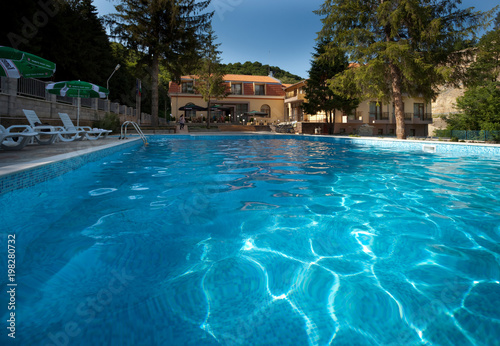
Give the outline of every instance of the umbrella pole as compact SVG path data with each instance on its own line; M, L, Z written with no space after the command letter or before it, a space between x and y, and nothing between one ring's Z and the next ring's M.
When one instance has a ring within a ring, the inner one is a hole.
M80 111L81 99L78 95L77 106L77 127L79 127L79 123Z

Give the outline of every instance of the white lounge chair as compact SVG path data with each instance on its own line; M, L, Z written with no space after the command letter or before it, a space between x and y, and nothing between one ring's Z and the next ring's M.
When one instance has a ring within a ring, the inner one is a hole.
M88 126L83 126L75 127L72 121L67 113L58 113L60 118L63 123L64 129L68 131L83 131L85 137L89 140L95 140L101 138L105 138L108 134L112 132L111 130L100 129L96 128L92 128Z
M20 125L16 125L8 127L7 129L0 124L0 147L5 150L20 150L26 146L31 139L35 137L38 133L31 130L30 126Z
M43 125L36 114L33 110L28 110L22 109L31 127L34 132L38 132L38 135L34 137L37 142L44 145L53 143L57 139L65 142L83 139L82 131L68 131L63 128L59 126ZM41 139L43 135L45 139Z

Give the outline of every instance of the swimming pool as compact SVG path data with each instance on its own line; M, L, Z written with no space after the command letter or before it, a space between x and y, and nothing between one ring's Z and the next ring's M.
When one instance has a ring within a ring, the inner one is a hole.
M377 345L494 345L500 338L500 163L495 158L459 157L361 146L290 139L214 138L204 140L160 138L146 146L116 154L34 187L1 195L2 247L7 249L7 234L16 234L16 338L21 344L90 345L304 345ZM2 321L8 320L8 294L1 295ZM6 261L1 262L3 273L7 273ZM2 342L10 339L2 332Z

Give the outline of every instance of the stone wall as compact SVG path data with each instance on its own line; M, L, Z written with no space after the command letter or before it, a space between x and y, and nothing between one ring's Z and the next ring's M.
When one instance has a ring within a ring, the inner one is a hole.
M432 104L432 112L434 116L451 114L458 112L455 106L457 98L463 96L465 91L463 88L443 87L440 89L440 93L436 99Z
M27 125L28 123L22 109L32 110L36 113L42 123L46 123L56 126L62 126L58 113L67 113L70 117L75 125L77 125L77 114L78 112L77 99L70 99L72 103L64 102L57 102L55 95L46 95L45 98L18 95L17 88L17 79L1 78L0 102L0 124L6 127L13 125ZM80 126L93 126L94 122L104 118L107 113L113 113L118 115L122 124L125 121L133 121L148 126L152 125L152 116L143 112L139 118L134 108L122 105L105 100L100 100L100 107L97 99L91 99L86 103L90 106L80 106L79 123ZM166 125L165 119L161 118L158 125Z

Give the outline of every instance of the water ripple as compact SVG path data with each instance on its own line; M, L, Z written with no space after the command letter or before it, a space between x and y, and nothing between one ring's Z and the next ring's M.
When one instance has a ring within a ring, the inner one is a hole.
M19 343L39 345L54 343L51 336L72 344L277 345L496 345L500 339L500 199L497 160L405 153L393 150L296 140L232 139L154 139L149 147L114 156L48 182L0 197L2 229L16 234L19 300ZM67 333L73 321L81 334L71 338Z

